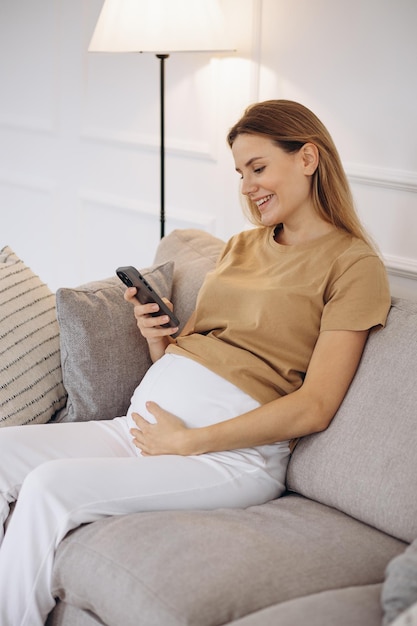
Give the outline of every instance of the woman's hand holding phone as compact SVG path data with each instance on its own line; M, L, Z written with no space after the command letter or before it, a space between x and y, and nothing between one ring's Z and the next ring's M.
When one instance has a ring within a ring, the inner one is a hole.
M149 340L166 336L170 336L178 332L178 327L164 326L171 320L162 310L159 315L160 308L158 304L152 302L141 304L136 297L137 293L136 287L130 287L125 290L124 299L134 305L134 313L138 327L144 337ZM173 308L172 303L166 298L161 299L172 312Z
M152 361L154 362L162 356L170 342L170 337L178 332L178 327L162 326L169 322L169 317L162 312L158 316L159 308L159 304L153 303L141 304L136 297L137 290L134 286L126 289L124 295L124 299L132 304L134 308L133 310L137 325L142 335L147 341ZM167 298L162 298L168 309L173 310L173 305Z
M161 298L155 291L151 284L132 266L117 267L116 274L128 288L125 292L124 297L126 301L131 302L134 306L134 313L139 330L148 342L151 357L154 362L164 354L166 348L170 342L170 336L175 337L179 331L179 321L173 313L173 304L165 298Z

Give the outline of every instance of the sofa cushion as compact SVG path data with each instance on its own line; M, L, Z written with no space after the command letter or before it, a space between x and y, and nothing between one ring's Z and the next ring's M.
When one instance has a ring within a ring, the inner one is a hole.
M161 240L154 259L155 263L161 263L170 260L175 260L172 300L175 306L175 312L181 323L180 328L184 325L194 310L197 294L207 272L213 269L218 258L225 244L223 241L204 231L193 229L182 229L171 232L168 236Z
M7 245L0 252L0 426L45 423L65 404L66 394L62 381L60 357L59 332L55 309L55 297L46 285Z
M381 584L353 587L327 591L282 603L268 608L233 622L233 626L368 626L381 626L381 616L380 597Z
M417 386L416 382L417 360L417 304L397 298L393 303L385 329L375 332L370 336L357 374L338 412L327 431L304 438L299 442L290 461L287 477L288 488L317 501L339 509L354 517L410 543L417 535L417 484L413 477L417 476Z
M109 626L136 626L141 623L151 626L213 626L227 623L244 615L279 602L329 589L382 582L386 563L405 548L403 543L349 517L337 511L292 494L264 505L241 510L149 512L110 518L79 528L64 539L57 551L53 576L53 593L65 602L90 611Z
M83 421L99 419L109 419L125 414L129 406L132 393L151 364L146 341L139 332L133 313L132 305L123 299L125 287L117 276L72 288L58 289L56 296L57 313L60 330L63 381L68 394L68 403L59 416L60 421ZM161 296L171 298L173 263L168 262L140 271Z

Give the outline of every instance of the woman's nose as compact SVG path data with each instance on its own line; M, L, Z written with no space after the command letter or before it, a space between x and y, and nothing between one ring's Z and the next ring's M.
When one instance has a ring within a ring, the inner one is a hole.
M241 191L243 195L250 195L250 194L255 192L256 188L256 186L253 181L250 180L250 178L243 178L242 181L241 187Z

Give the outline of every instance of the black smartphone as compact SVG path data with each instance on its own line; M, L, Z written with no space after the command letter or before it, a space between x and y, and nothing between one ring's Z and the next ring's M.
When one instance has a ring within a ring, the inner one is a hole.
M177 327L180 323L178 319L163 301L153 288L140 273L137 269L132 266L118 267L116 273L122 282L128 287L135 287L137 290L136 297L141 304L155 303L158 304L160 310L151 314L153 316L167 315L169 318L169 322L161 326L166 327ZM176 337L178 333L174 333L171 337Z

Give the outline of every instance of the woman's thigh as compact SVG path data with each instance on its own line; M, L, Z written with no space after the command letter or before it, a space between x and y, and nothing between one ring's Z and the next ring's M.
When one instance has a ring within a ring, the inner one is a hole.
M215 456L187 457L167 455L154 457L62 459L45 463L33 470L24 483L18 509L31 501L28 512L43 500L48 500L56 510L61 512L63 525L68 514L71 519L71 526L93 521L111 515L122 515L135 512L177 509L212 509L222 507L244 507L264 502L277 496L277 483L259 468L241 465L237 467L216 461Z
M116 422L105 429L99 427L99 422L81 422L10 427L0 429L0 491L9 502L17 498L21 485L28 474L34 469L45 462L64 458L68 459L136 456L136 449L121 429L121 425Z

